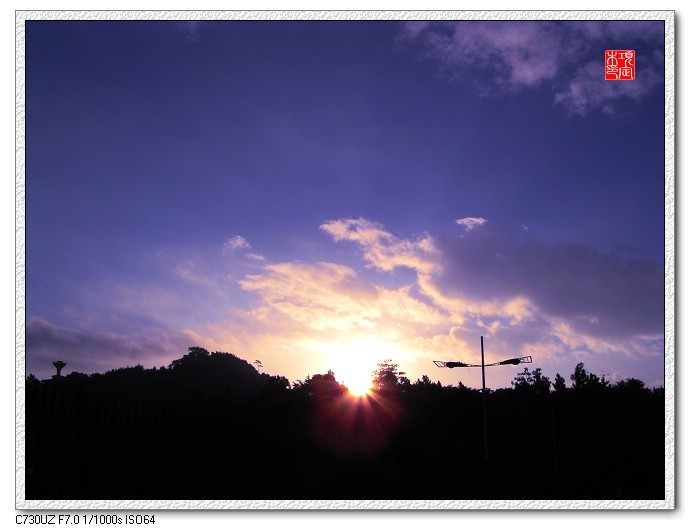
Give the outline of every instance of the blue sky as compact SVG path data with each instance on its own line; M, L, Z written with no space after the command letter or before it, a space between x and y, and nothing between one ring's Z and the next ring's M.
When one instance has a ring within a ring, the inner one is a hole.
M295 380L331 369L346 382L390 357L414 380L424 374L448 384L481 385L478 372L436 369L432 359L479 361L479 336L484 336L489 361L530 354L547 376L569 375L578 362L615 380L635 376L653 387L664 383L664 53L663 22L479 22L449 23L353 22L28 22L26 31L26 371L47 378L57 357L67 362L67 369L89 373L139 363L147 367L167 364L194 344L262 362L265 371ZM636 49L637 80L622 82L603 81L603 50ZM517 370L501 367L488 374L489 387L508 386Z

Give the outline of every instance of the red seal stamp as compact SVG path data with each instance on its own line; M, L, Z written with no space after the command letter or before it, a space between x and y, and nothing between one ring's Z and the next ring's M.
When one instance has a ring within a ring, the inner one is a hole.
M635 50L605 50L605 80L635 80Z

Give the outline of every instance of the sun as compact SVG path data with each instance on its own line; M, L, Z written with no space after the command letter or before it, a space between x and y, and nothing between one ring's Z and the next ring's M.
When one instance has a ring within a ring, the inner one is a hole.
M331 344L327 349L328 365L334 373L337 380L348 388L350 394L357 396L363 396L367 394L371 391L372 383L372 373L376 368L376 356L371 354L370 348L362 348L360 344L351 344Z
M372 393L372 375L377 369L379 363L386 358L402 359L406 354L394 341L372 336L364 337L348 337L334 336L332 340L324 341L305 341L302 345L312 351L317 358L322 370L332 370L337 381L348 388L350 395L360 397Z
M336 379L348 388L349 393L355 396L364 396L371 390L372 382L371 374L373 369L372 364L365 356L350 353L332 357L332 364Z
M352 377L347 379L343 378L343 383L348 389L349 393L356 397L361 397L366 395L370 393L372 385L371 380L370 374L365 377L356 376L358 377Z

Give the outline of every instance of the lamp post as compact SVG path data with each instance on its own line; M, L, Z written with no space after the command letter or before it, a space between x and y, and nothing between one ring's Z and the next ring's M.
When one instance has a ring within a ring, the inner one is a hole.
M485 367L507 365L515 365L532 362L531 356L507 359L489 364L485 364L484 349L484 340L481 335L481 365L455 361L432 361L439 367L451 368L462 367L482 367L482 396L483 418L484 448L484 461L488 463L488 438L487 415L486 393L485 374Z

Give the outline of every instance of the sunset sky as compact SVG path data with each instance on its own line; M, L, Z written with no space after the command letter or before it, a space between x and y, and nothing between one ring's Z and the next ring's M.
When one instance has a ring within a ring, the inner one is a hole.
M189 345L230 352L293 381L332 369L345 384L369 373L384 359L393 359L413 382L424 374L445 384L482 385L478 369L437 369L432 360L480 361L480 337L484 335L487 363L528 354L551 380L557 372L567 379L578 362L613 382L634 376L652 387L664 385L664 22L333 22L26 21L26 371L44 379L54 373L53 360L66 361L65 372L98 372L129 365L162 366L185 354ZM635 49L638 71L635 81L604 81L604 50ZM506 387L522 366L487 369L487 386Z

